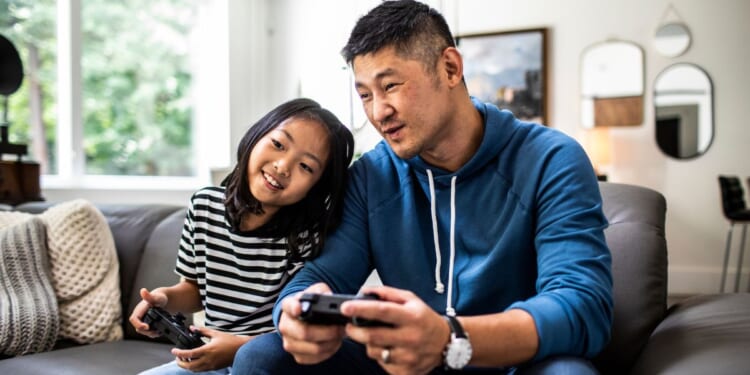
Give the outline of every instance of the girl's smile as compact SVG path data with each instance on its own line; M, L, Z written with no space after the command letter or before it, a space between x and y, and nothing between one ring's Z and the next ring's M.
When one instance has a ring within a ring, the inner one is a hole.
M269 174L265 172L263 172L263 176L264 176L269 186L269 188L273 189L280 190L284 188L274 177Z

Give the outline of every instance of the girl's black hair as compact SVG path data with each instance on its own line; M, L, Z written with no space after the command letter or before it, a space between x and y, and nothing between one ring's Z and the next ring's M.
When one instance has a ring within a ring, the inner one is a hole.
M228 220L234 230L240 230L243 215L263 213L262 205L251 193L249 189L247 167L251 152L261 138L287 120L292 118L312 120L321 124L327 130L329 143L329 157L321 177L302 200L294 204L282 207L264 227L268 233L278 238L286 237L291 260L300 260L300 254L310 248L312 258L318 255L323 245L326 235L340 223L343 201L347 180L347 170L353 156L354 142L351 132L340 122L336 116L311 99L299 98L284 103L275 108L250 127L241 140L237 152L237 163L232 171L222 182L225 187L225 204Z
M347 63L351 64L355 57L377 52L383 48L393 46L396 52L400 56L421 61L429 71L433 71L437 59L446 48L456 46L455 42L448 25L443 16L436 10L422 3L411 0L397 0L393 1L384 1L359 19L352 30L348 42L341 52Z

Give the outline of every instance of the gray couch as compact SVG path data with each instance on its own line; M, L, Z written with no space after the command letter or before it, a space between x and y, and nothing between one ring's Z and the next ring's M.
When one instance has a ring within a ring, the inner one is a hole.
M652 190L625 184L600 183L604 212L611 224L604 232L612 254L615 310L611 341L594 362L603 374L633 374L637 375L660 374L688 375L709 374L750 374L750 352L747 348L750 343L750 294L721 294L690 297L667 309L667 246L664 233L666 202L662 195Z
M612 339L608 347L594 360L602 374L737 374L750 372L750 353L746 349L750 339L750 294L730 294L692 297L667 310L667 249L664 233L666 202L659 193L645 188L621 184L601 182L605 213L611 223L605 234L613 256L615 307ZM112 206L98 206L107 218L114 235L120 261L123 312L127 316L139 299L137 292L140 287L151 288L172 283L177 279L172 271L185 208L160 205ZM155 342L139 335L124 320L125 340L118 342L69 347L27 356L0 360L0 374L134 374L139 371L171 360L169 344ZM18 211L42 212L50 204L36 203L19 206Z
M170 349L174 346L163 340L153 340L136 333L126 318L140 299L138 292L142 286L149 289L174 283L179 279L173 271L178 244L186 211L185 207L165 205L99 205L98 207L106 217L114 238L120 265L120 280L124 338L122 341L84 345L78 345L60 340L53 351L0 360L0 375L47 374L73 375L98 374L132 374L173 360ZM18 211L40 213L52 205L48 202L33 202L14 207Z

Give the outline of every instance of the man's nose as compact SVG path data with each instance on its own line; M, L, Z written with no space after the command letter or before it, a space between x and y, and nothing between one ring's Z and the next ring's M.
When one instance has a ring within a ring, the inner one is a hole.
M374 96L372 102L371 121L375 124L381 124L389 119L393 115L394 111L389 100L384 97L380 96Z

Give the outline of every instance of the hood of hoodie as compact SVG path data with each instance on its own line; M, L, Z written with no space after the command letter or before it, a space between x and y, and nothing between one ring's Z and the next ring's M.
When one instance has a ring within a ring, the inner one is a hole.
M436 183L445 186L449 186L452 176L469 176L483 168L494 159L495 159L512 137L513 126L515 119L513 115L508 111L500 111L495 107L472 98L473 103L482 116L484 128L484 134L480 146L472 158L456 172L450 173L430 165L425 162L418 156L406 161L416 174L426 176L428 169L433 171ZM487 124L492 124L492 126L487 126ZM391 155L398 158L395 154Z

